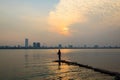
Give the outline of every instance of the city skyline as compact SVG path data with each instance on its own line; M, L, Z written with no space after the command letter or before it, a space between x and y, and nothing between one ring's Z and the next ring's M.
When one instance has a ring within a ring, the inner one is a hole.
M107 1L103 0L73 0L54 0L50 1L50 0L45 1L33 0L0 0L0 45L15 45L17 44L24 45L24 40L26 37L30 40L30 44L35 41L36 42L37 41L43 44L43 45L52 46L60 44L66 45L70 44L75 45L96 45L96 44L102 46L106 45L110 45L114 46L116 45L120 46L120 36L119 38L120 30L120 22L119 24L120 18L120 1L118 0L115 1L111 0Z
M19 44L13 45L0 45L0 49L119 49L120 47L120 45L113 45L115 46L111 45L105 45L101 46L97 44L90 45L86 44L82 45L77 44L79 45L67 44L68 45L61 44L53 45L49 46L45 44L38 41L30 42L28 38L25 38L24 41L24 45Z

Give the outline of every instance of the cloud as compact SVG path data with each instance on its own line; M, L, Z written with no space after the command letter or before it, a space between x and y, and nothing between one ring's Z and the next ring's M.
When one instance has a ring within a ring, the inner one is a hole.
M49 17L49 22L54 29L53 30L58 32L62 34L68 34L70 33L66 31L68 30L64 30L66 29L72 24L79 22L84 22L85 21L85 17L84 16L80 14L79 9L80 8L77 8L78 3L76 1L74 2L73 0L67 1L69 0L60 0L60 2L56 7L56 9L50 12Z
M60 0L60 1L56 6L54 10L50 11L48 19L49 24L51 25L51 29L56 32L58 32L58 33L67 35L71 33L70 32L69 27L73 25L74 24L78 23L87 24L92 24L91 26L95 24L103 24L103 26L105 22L105 25L110 26L108 25L110 20L115 22L115 21L119 19L120 17L118 14L120 14L120 1L118 0ZM108 22L106 21L104 20L108 20ZM63 30L66 29L68 30ZM113 21L112 19L113 17ZM89 26L91 25L87 25Z

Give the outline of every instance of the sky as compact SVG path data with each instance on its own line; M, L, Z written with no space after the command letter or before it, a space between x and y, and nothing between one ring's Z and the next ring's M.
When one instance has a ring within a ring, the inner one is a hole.
M89 45L95 45L97 44L102 46L105 45L120 45L120 0L0 0L0 45L24 45L24 41L26 37L27 39L28 37L30 45L34 42L36 41L41 43L41 45L55 46L59 44L67 45L70 44L78 46Z

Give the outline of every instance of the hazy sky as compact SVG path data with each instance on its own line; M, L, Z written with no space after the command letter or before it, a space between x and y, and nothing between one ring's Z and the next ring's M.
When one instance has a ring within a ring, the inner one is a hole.
M23 45L24 43L24 39L28 37L31 44L34 41L40 41L42 45L52 45L63 44L84 45L84 44L91 45L97 44L104 45L120 45L120 0L0 0L0 45L19 45L17 44Z

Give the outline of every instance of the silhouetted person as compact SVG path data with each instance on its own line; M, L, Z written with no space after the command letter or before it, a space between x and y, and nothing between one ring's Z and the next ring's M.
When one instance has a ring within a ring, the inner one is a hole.
M58 52L58 58L60 62L61 60L61 53L60 48Z
M59 64L59 68L61 64L61 53L60 48L57 54L58 54Z

